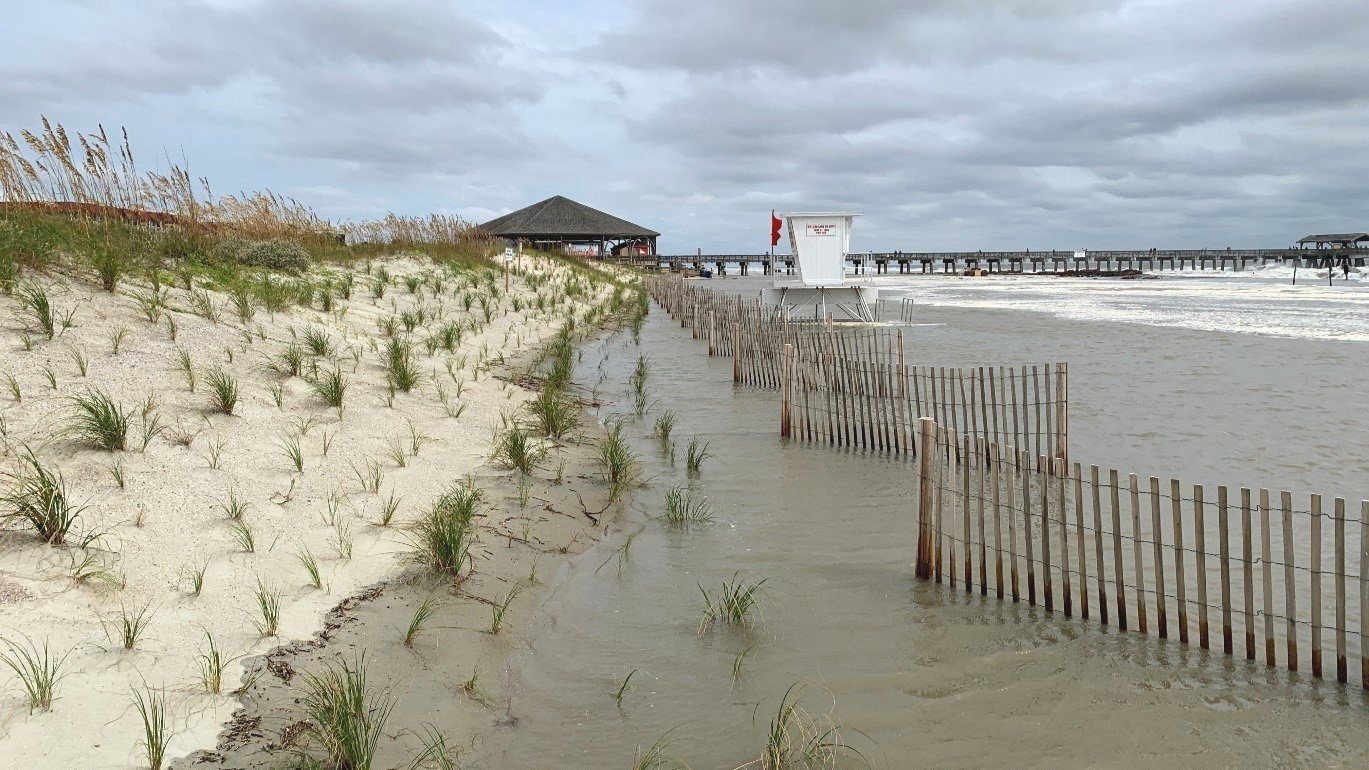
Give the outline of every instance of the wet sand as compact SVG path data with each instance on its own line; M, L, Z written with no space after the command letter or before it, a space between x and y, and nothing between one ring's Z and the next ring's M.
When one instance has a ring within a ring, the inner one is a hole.
M304 718L298 702L305 692L302 672L320 672L325 665L364 660L369 683L394 704L376 760L376 767L404 767L423 750L422 736L436 732L445 737L456 759L472 750L498 724L517 724L506 663L511 654L528 646L527 628L534 608L546 602L567 560L589 549L604 532L594 524L610 509L603 486L595 474L590 432L559 445L536 475L528 478L523 501L513 474L488 469L474 476L476 485L486 492L486 506L479 517L480 543L473 549L474 571L456 585L415 568L346 599L330 614L327 627L311 640L288 645L247 661L240 706L213 752L201 752L177 763L174 767L270 768L291 766L295 751L308 748L300 738ZM440 604L411 648L403 640L415 610L432 596ZM513 591L516 595L497 633L491 633L493 607ZM554 478L559 469L565 476L560 484Z

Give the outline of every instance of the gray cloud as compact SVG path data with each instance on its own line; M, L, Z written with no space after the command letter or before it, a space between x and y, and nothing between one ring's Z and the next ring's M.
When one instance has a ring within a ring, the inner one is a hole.
M144 2L135 13L84 0L9 11L25 34L0 55L0 118L8 128L32 127L41 111L66 120L128 124L135 137L182 151L228 190L270 185L311 195L329 216L367 215L382 209L462 211L483 218L559 192L661 230L669 250L764 248L768 208L854 208L867 213L856 232L856 247L909 249L1285 243L1312 229L1361 228L1369 168L1369 9L1361 0L1192 0L1180 4L1129 0L963 0L836 2L829 0L575 0L481 0Z

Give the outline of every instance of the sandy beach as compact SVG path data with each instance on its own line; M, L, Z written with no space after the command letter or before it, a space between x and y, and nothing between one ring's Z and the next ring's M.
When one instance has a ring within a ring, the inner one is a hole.
M492 438L531 393L490 370L537 347L570 315L605 299L605 285L566 297L570 270L552 262L526 260L529 279L515 275L506 293L497 271L452 270L411 255L348 268L317 266L309 278L330 286L335 298L275 312L256 306L248 319L237 313L233 296L211 290L164 287L166 302L154 320L144 309L153 287L129 282L112 294L63 274L31 275L25 281L43 288L59 315L72 310L71 326L46 339L16 296L0 297L0 376L10 378L1 413L8 480L24 477L26 452L64 479L67 498L82 509L64 545L49 545L11 519L0 541L0 636L21 647L48 645L62 672L51 710L32 712L7 669L0 753L35 767L119 768L145 765L134 692L164 694L171 738L168 759L213 746L234 709L245 659L314 636L330 608L407 568L409 526L437 495L488 465ZM69 430L77 395L102 392L130 415L126 450L95 449ZM408 329L420 382L408 393L392 389L383 365L385 325L409 325L420 308L423 316ZM341 411L326 404L308 380L317 372L338 371L347 384ZM213 411L210 381L216 371L236 381L239 397L231 415ZM211 637L225 663L220 693L206 692L199 665ZM451 349L422 343L451 321L465 329ZM274 630L258 609L261 597L280 602ZM291 350L303 350L300 377L288 373ZM483 559L499 562L506 550L489 544ZM304 562L316 561L321 587L314 587ZM552 523L530 518L529 537ZM180 362L188 355L194 386Z

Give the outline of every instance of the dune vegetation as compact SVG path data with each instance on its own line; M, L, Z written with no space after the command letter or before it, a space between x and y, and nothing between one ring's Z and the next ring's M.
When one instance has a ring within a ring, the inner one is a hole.
M490 533L471 472L498 463L518 478L551 460L574 427L578 404L568 391L575 343L606 325L639 323L644 307L637 279L555 255L531 253L508 266L495 259L495 245L456 216L388 217L370 222L333 224L296 201L268 192L216 197L183 167L140 172L127 135L73 134L46 120L38 133L0 134L0 482L0 670L8 674L0 705L8 724L0 753L78 767L124 762L153 767L196 748L210 748L232 708L244 658L319 630L324 613L348 595L407 570L422 570L457 585L475 568L468 553ZM315 762L364 756L385 715L358 722L342 707L365 686L362 662L311 679ZM608 479L616 494L626 481L620 468ZM498 598L506 609L517 590Z

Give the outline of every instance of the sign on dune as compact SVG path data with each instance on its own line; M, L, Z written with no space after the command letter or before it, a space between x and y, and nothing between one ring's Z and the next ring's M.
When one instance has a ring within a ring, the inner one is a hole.
M849 246L851 227L855 214L841 212L837 213L797 213L784 215L789 231L791 253L795 255L799 285L807 287L823 287L838 286L845 283L845 256Z

